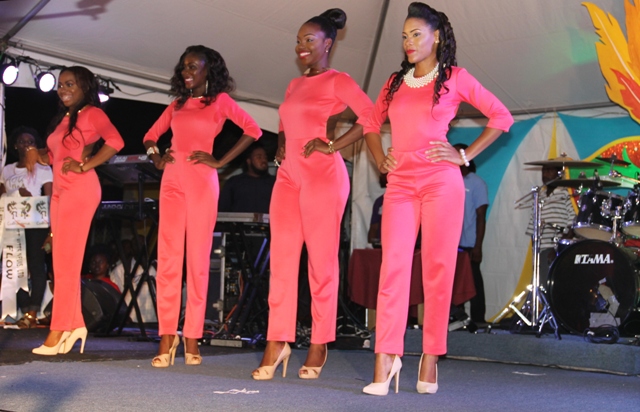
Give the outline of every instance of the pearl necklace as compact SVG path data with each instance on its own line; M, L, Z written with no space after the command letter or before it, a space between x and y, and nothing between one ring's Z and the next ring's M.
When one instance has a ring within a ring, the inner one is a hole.
M438 62L433 69L427 74L421 77L417 78L414 77L415 67L411 68L404 76L404 81L407 86L411 88L419 88L427 85L433 81L437 77L439 65Z

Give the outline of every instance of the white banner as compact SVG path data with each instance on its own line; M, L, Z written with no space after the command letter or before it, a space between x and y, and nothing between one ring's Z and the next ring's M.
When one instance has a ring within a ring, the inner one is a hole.
M2 283L0 293L0 297L2 300L2 320L8 315L14 318L17 318L17 292L20 288L28 292L28 273L26 257L26 243L24 230L20 229L5 229L3 238L2 269Z
M49 228L49 198L46 196L32 196L30 197L6 197L4 204L4 224L7 229L42 228Z

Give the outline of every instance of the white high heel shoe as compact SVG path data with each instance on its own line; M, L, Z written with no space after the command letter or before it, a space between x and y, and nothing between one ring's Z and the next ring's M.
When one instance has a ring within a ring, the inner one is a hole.
M32 353L40 355L45 355L50 356L59 354L60 349L71 334L72 333L68 331L64 331L56 345L52 346L45 346L44 344L39 347L32 350Z
M252 376L253 380L269 380L273 378L276 370L278 366L282 363L283 367L282 378L286 377L286 372L289 359L291 354L291 350L288 342L285 342L283 348L280 353L274 364L270 366L263 366L259 367L253 371Z
M385 382L376 383L372 383L363 388L363 392L367 394L381 396L386 396L388 393L391 379L395 377L395 393L398 393L399 387L399 379L400 371L402 367L402 363L399 356L395 355L391 369L387 378Z
M436 366L436 383L431 383L423 381L420 381L420 377L423 355L424 357L424 352L420 359L420 364L419 369L418 380L416 385L416 389L418 393L423 394L435 394L438 389L438 374L437 363Z
M81 343L80 353L83 353L88 331L86 327L80 327L82 328L77 328L72 331L69 336L60 348L58 353L66 354L70 352L74 345L77 340L80 339Z

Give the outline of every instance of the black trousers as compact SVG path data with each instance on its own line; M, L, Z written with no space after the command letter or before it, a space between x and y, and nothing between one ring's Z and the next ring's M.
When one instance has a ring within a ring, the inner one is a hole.
M17 293L17 302L19 307L23 313L34 311L39 312L45 291L47 279L46 260L46 254L42 247L49 233L49 229L25 229L25 236L27 256L27 263L30 276L30 293L20 289Z
M472 272L476 294L470 301L470 317L473 322L485 322L486 305L485 300L484 285L482 275L480 268L480 263L471 261ZM461 248L470 254L472 249L472 248Z

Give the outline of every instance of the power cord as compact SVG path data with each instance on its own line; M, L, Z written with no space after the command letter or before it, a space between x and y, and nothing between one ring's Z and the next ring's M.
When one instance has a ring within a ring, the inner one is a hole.
M599 344L601 343L608 344L612 344L616 343L619 339L620 335L619 334L618 328L612 325L602 325L595 328L587 328L585 331L583 336L586 341Z

